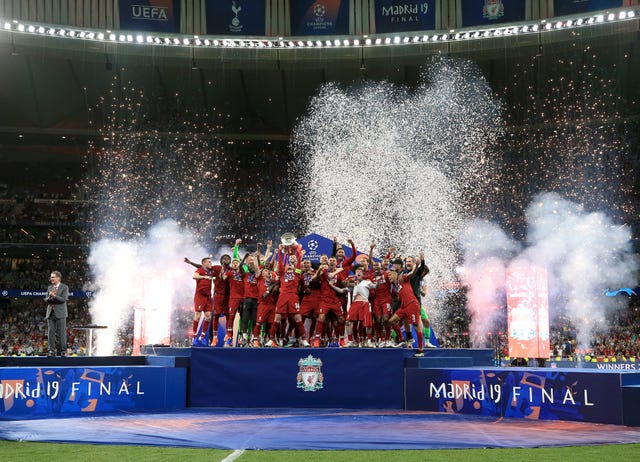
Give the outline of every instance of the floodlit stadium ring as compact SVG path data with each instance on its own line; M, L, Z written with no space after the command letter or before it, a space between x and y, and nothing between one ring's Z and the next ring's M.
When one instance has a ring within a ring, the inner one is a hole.
M111 31L25 22L17 20L0 20L3 30L19 34L46 35L53 37L98 42L110 41L140 45L204 48L260 48L265 49L316 48L331 47L335 48L397 46L409 46L435 42L452 42L481 40L489 38L537 34L560 30L578 29L606 23L612 23L635 20L640 16L640 9L625 9L615 12L604 12L588 15L545 19L495 27L464 28L459 30L402 33L341 37L327 37L323 39L300 38L246 37L241 38L175 34L157 34L133 35L119 30L117 35Z

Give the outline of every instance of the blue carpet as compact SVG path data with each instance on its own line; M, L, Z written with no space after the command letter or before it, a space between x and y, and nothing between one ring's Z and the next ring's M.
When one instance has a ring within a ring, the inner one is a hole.
M230 449L295 450L356 450L360 449L381 450L463 448L504 448L632 443L640 443L640 428L579 422L514 420L411 411L368 411L301 409L192 409L183 411L139 414L121 414L95 417L15 421L0 421L0 439L26 441L118 444Z

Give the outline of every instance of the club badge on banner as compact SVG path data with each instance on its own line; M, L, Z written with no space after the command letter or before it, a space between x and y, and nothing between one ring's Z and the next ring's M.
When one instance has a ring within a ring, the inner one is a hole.
M349 34L349 0L296 0L291 2L290 9L291 34L295 36L304 35L345 35Z
M265 23L266 19L266 11L265 0L207 0L205 5L206 9L207 34L238 35L265 35L266 31Z
M376 33L385 33L436 29L435 18L435 0L410 1L406 0L375 0L375 9Z
M618 8L623 6L623 0L554 0L553 4L554 12L553 10L554 16L560 16L576 14L613 8Z
M488 25L500 23L524 21L526 18L526 0L461 0L462 27L466 27L480 25Z
M169 33L175 33L179 32L180 20L180 0L119 0L119 9L120 29L135 31L145 31Z

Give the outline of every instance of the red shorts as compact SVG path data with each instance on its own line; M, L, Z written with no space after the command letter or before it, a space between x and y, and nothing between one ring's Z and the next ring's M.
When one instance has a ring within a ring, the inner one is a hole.
M342 307L340 301L334 302L322 300L319 307L318 314L328 314L332 312L338 317L343 316L343 312Z
M276 310L276 306L273 304L265 304L259 303L258 306L256 321L258 323L273 323L275 319Z
M220 315L222 314L227 315L229 311L229 298L227 294L221 295L214 293L213 302L213 307L215 314Z
M371 306L368 301L355 301L351 303L347 316L347 321L362 321L365 327L372 327L372 315Z
M196 292L194 296L194 308L196 312L211 312L213 307L211 297Z
M338 294L339 299L343 310L343 313L346 313L347 308L348 304L348 299L347 295L343 294Z
M402 305L395 313L399 318L408 320L412 324L416 324L420 319L420 305L417 301L412 302L407 305Z
M229 300L229 316L235 316L237 312L242 303L243 298L232 298L230 299Z
M276 307L276 314L296 314L300 313L300 306L299 299L295 298L279 298Z
M391 316L392 313L391 302L390 300L384 301L380 301L374 300L373 307L373 313L377 318L381 318L387 315Z
M309 317L314 316L318 309L320 302L320 297L308 297L304 296L300 305L300 314L304 317Z

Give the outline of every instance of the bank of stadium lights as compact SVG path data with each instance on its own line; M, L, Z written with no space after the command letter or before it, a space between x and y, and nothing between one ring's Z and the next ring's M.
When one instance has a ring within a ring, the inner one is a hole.
M239 48L277 48L288 49L293 48L356 47L389 46L441 42L476 40L495 37L505 37L523 34L534 34L542 32L576 28L608 22L621 21L635 18L640 14L639 10L624 10L571 18L553 18L520 25L509 25L504 27L484 28L472 30L451 31L420 35L403 34L391 36L354 38L341 38L309 39L299 40L279 38L258 38L254 39L189 37L182 35L178 36L133 34L122 32L87 30L38 24L27 24L17 20L0 21L4 30L28 34L35 34L94 41L107 41L121 43L186 47Z

